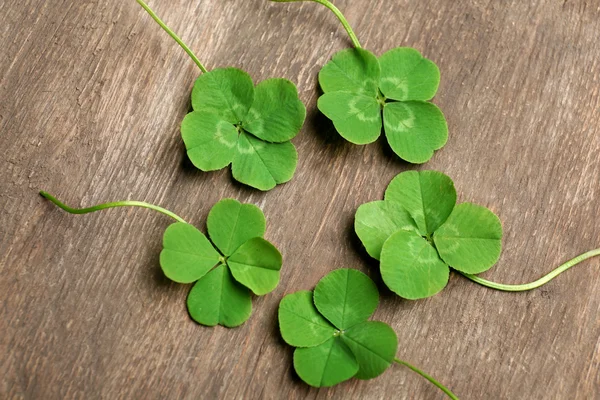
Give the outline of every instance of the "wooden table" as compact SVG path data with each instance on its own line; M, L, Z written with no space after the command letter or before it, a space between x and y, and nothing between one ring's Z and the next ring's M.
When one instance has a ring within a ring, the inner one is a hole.
M183 51L132 1L5 0L0 3L0 150L0 398L57 399L266 398L420 399L445 398L435 387L398 364L374 381L351 380L331 389L316 390L301 382L292 370L292 350L279 336L276 314L279 301L285 293L312 288L325 273L339 267L359 268L381 283L377 263L367 257L353 231L353 216L359 204L381 198L387 183L402 170L438 169L453 177L461 199L488 206L500 216L505 230L503 258L484 277L507 283L530 282L571 257L600 246L600 5L594 0L491 1L487 0L336 0L365 46L378 54L396 46L413 46L439 65L443 80L434 102L445 112L450 128L450 142L424 166L407 165L392 154L383 140L363 147L345 142L316 108L318 71L336 51L349 46L349 40L334 16L318 4L274 4L267 1L156 0L149 3L196 52L208 67L233 66L247 70L256 82L275 76L294 80L308 109L306 125L294 141L301 157L295 179L265 194L234 183L228 170L203 174L187 161L178 126L190 106L190 91L199 70ZM405 302L381 286L381 304L374 317L392 325L401 340L397 356L424 369L465 399L600 399L600 260L593 258L540 289L526 293L503 293L480 287L453 273L445 291L427 300ZM82 216L68 215L37 195L44 188L73 205L90 205L109 200L136 199L163 205L204 229L208 209L220 199L230 197L260 205L268 219L267 237L284 252L281 284L272 294L254 299L252 319L237 329L202 327L189 320L184 303L189 287L168 282L157 265L163 233L171 220L145 209L120 209Z

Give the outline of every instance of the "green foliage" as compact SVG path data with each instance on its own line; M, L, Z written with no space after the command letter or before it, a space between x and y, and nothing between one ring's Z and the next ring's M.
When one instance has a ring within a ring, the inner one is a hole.
M251 238L264 236L266 229L266 221L263 213L259 208L251 204L243 204L235 200L228 199L224 199L215 204L210 211L207 218L207 227L212 241L225 256L230 256L234 251Z
M313 347L322 344L333 336L337 329L323 317L316 309L313 302L313 291L298 291L284 297L281 301L279 307L279 318L282 336L287 343L296 347Z
M233 68L221 68L201 75L196 81L192 94L192 105L194 110L185 117L181 127L181 133L190 159L195 166L205 172L223 168L231 164L233 177L240 182L261 190L270 190L278 184L285 183L293 177L298 159L297 151L290 140L294 138L302 127L306 114L305 107L299 98L295 85L284 79L271 79L263 81L255 87L249 75L241 70Z
M415 232L401 230L391 235L384 243L381 252L380 268L383 279L388 287L402 297L410 299L417 299L431 296L437 293L446 286L449 278L449 268L439 257L434 247L425 239Z
M297 348L294 353L294 367L299 377L311 386L320 387L332 386L354 377L361 379L371 379L383 373L394 361L398 343L395 332L385 323L368 320L376 309L379 301L378 290L371 279L359 271L350 269L338 269L325 276L317 285L314 292L301 291L287 295L282 300L279 307L279 323L282 336L287 343Z
M295 146L290 142L300 131L306 116L306 110L299 98L296 86L286 79L269 79L262 82L255 87L250 76L244 71L234 68L220 68L209 72L184 42L141 0L137 0L155 21L183 48L203 73L196 81L192 91L191 100L193 111L184 118L181 125L181 133L189 158L195 167L203 171L216 171L231 165L233 178L240 182L260 190L266 191L291 180L295 172L298 160L298 156Z
M425 58L415 49L404 47L394 48L378 58L372 53L362 48L356 35L339 9L328 0L309 0L327 7L337 17L348 34L354 48L340 51L323 67L319 74L319 83L324 94L318 100L318 109L331 120L339 134L352 143L361 145L374 142L380 135L383 127L389 145L398 156L409 162L418 164L427 162L433 155L435 150L442 148L448 140L448 128L443 113L434 105L428 102L436 95L440 80L440 73L438 68L432 61ZM277 2L309 1L307 0L271 0Z
M197 281L190 291L187 300L187 305L188 311L192 319L201 324L209 326L214 326L218 324L228 327L233 327L241 325L250 317L252 309L252 304L250 292L247 288L239 284L233 277L231 273L225 264L220 264L201 279Z
M318 107L333 123L340 135L354 144L365 144L373 142L379 137L383 126L389 145L398 156L412 163L423 163L429 160L435 151L444 146L448 137L448 128L442 112L434 105L428 101L434 97L439 84L440 74L437 66L414 49L401 47L390 50L377 59L372 53L362 48L346 49L339 52L323 68L319 74L319 81L324 94L318 99Z
M275 247L263 238L256 237L241 245L228 259L227 263L232 273L236 280L253 291L257 295L263 295L272 291L277 285L279 281L280 275L279 271L282 264L282 259L281 255Z
M388 287L400 296L409 299L418 299L431 296L442 290L448 282L450 267L466 274L480 273L492 267L497 261L501 252L502 226L497 216L487 208L469 203L456 204L456 192L453 182L448 176L436 171L408 171L400 174L393 179L385 192L385 200L363 204L358 208L355 219L355 231L369 254L380 261L382 278Z
M170 279L176 282L185 284L195 282L203 276L215 266L220 261L220 255L213 247L208 239L198 230L190 224L178 222L173 224L168 227L164 235L163 244L163 249L160 255L160 261L164 274Z
M199 279L190 291L187 302L190 316L200 323L212 326L218 324L230 327L240 325L248 319L252 310L250 289L256 293L265 293L276 285L282 258L274 247L261 238L265 230L264 215L256 207L231 200L224 200L216 204L210 212L207 225L213 241L222 254L218 253L203 234L173 212L149 203L129 200L105 203L85 208L72 208L48 193L41 191L41 195L65 211L74 214L84 214L111 208L131 206L151 209L179 221L167 229L165 236L165 248L161 256L161 264L167 276L183 283ZM424 377L454 400L455 395L432 377L408 363L393 357L397 347L397 337L391 328L384 323L367 321L377 306L378 294L373 282L363 274L353 270L336 270L320 281L314 294L308 290L291 294L282 299L279 310L281 332L286 342L297 347L294 362L299 375L307 382L316 386L330 386L354 376L361 379L370 379L380 374L394 361L409 368ZM598 254L600 249L578 257L575 263ZM568 269L572 265L566 265L560 268ZM211 269L211 265L218 262L217 266Z
M340 330L345 330L369 318L373 313L377 307L379 301L377 288L370 278L356 270L346 269L340 269L329 274L321 279L314 289L314 301L317 308L321 314Z
M277 143L268 143L256 138L249 134L242 132L239 137L237 149L232 162L232 174L235 179L261 190L269 190L278 184L287 182L294 176L298 158L297 152L294 146L291 142Z
M413 219L419 232L422 236L431 235L450 215L456 203L456 192L453 181L444 174L431 171L424 171L420 172L413 172L401 173L392 180L385 192L385 201L399 204L406 210Z
M469 203L464 203L456 206L446 221L435 233L433 237L434 243L437 248L442 259L454 268L466 273L477 274L485 271L495 264L501 252L502 227L500 221L491 211L484 207Z
M207 228L212 244L203 233L191 225L183 222L177 222L169 226L165 232L160 260L161 267L167 277L179 283L195 283L188 296L187 305L191 318L201 324L211 326L219 324L229 327L238 326L247 320L251 313L251 291L256 295L263 295L272 291L279 282L282 257L278 250L270 243L263 238L266 225L264 215L258 207L248 204L242 204L235 200L225 199L214 205L209 214L207 221Z

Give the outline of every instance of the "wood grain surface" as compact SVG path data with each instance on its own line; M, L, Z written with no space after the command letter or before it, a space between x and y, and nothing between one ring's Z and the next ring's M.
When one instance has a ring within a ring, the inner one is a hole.
M363 147L344 142L316 108L318 71L336 51L350 46L349 40L334 16L323 7L312 3L275 4L264 0L151 0L150 5L193 48L207 67L234 66L247 70L256 82L271 77L285 77L296 83L308 111L305 127L295 140L301 157L295 179L265 194L234 183L228 170L202 174L187 161L178 126L190 106L190 90L200 70L133 0L2 0L0 8L0 399L444 399L443 393L399 364L372 381L353 380L329 389L311 389L293 373L292 350L279 336L276 314L279 301L285 293L312 288L321 277L337 267L351 267L366 272L380 283L381 303L374 317L392 325L401 340L397 356L431 373L463 399L600 399L600 259L588 260L542 288L528 293L503 293L480 287L453 273L446 290L427 300L405 302L382 287L377 263L369 259L353 232L353 216L359 204L381 198L389 181L402 170L437 169L453 177L461 200L485 204L501 217L505 232L502 260L483 276L504 283L529 283L575 255L600 246L600 7L598 0L336 0L364 45L378 55L396 46L414 46L439 65L443 80L434 102L445 112L450 128L450 142L423 167L402 163L382 140ZM285 254L281 283L273 293L253 300L254 316L239 329L209 328L194 324L186 313L185 300L189 287L168 282L157 263L164 229L172 222L166 217L144 209L119 209L81 216L67 215L36 194L44 188L72 205L85 206L111 200L136 199L165 206L203 229L209 208L225 196L260 205L268 219L267 237Z

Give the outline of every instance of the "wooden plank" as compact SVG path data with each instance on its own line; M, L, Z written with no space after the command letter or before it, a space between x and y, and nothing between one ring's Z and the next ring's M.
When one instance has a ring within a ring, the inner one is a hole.
M361 203L380 198L391 177L406 169L438 169L453 177L461 200L484 204L500 215L505 229L504 252L498 265L484 276L505 283L530 282L575 255L600 245L600 8L595 1L563 0L518 1L462 0L337 1L365 46L378 54L396 46L413 46L440 65L443 81L435 101L444 111L450 124L450 143L427 164L418 168L397 160L383 142L361 147L344 142L316 109L318 69L336 52L350 44L333 15L316 4L275 4L265 1L153 1L151 5L196 52L208 67L235 66L248 70L256 82L279 75L295 82L308 109L307 124L295 141L301 157L295 180L264 194L233 183L229 172L201 173L188 163L177 127L189 108L189 91L199 70L134 2L7 0L1 2L0 56L0 303L0 398L266 398L400 398L444 398L436 388L401 366L394 366L376 381L350 381L331 389L312 390L293 374L292 351L278 335L276 308L283 294L312 287L326 272L339 267L358 268L379 280L377 264L366 256L352 230L354 212ZM600 397L600 260L589 260L538 291L515 294L496 292L473 284L454 274L442 294L418 302L401 301L385 289L376 317L391 324L401 338L398 356L426 370L465 399L591 399ZM73 204L89 205L108 200L139 199L165 206L203 228L209 207L225 196L260 205L268 219L267 237L284 252L285 263L280 286L271 294L254 300L254 316L239 329L207 328L193 324L185 312L186 287L167 282L157 265L162 233L170 221L147 210L113 210L86 216L66 215L36 195L42 187Z

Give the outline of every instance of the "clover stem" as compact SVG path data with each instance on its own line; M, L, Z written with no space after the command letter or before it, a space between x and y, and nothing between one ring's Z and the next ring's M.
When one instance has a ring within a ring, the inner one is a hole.
M434 378L423 371L408 363L397 358L395 358L394 361L399 364L407 367L418 374L425 378L431 383L437 387L441 390L450 398L454 400L458 400L458 397L447 388L439 382Z
M525 284L518 284L514 285L510 284L503 284L490 281L471 274L465 273L459 271L462 275L476 283L497 290L514 292L519 291L528 291L539 287L547 283L565 271L587 259L600 255L600 247L582 254L566 262L555 269L551 272L539 279L533 282Z
M207 73L208 71L203 65L198 58L192 51L179 37L179 36L172 31L155 13L143 0L136 0L146 11L158 24L164 30L179 44L192 59L203 73Z
M85 214L110 208L130 206L146 208L157 211L174 219L179 222L186 223L186 221L174 213L161 207L141 201L122 201L105 203L85 208L73 208L66 205L50 194L44 191L40 191L40 195L49 200L57 206L67 212L73 214Z
M276 2L291 2L310 1L321 4L329 9L338 19L341 23L344 28L347 32L355 48L361 48L360 43L356 35L352 29L350 25L344 16L338 8L328 0L270 0Z

